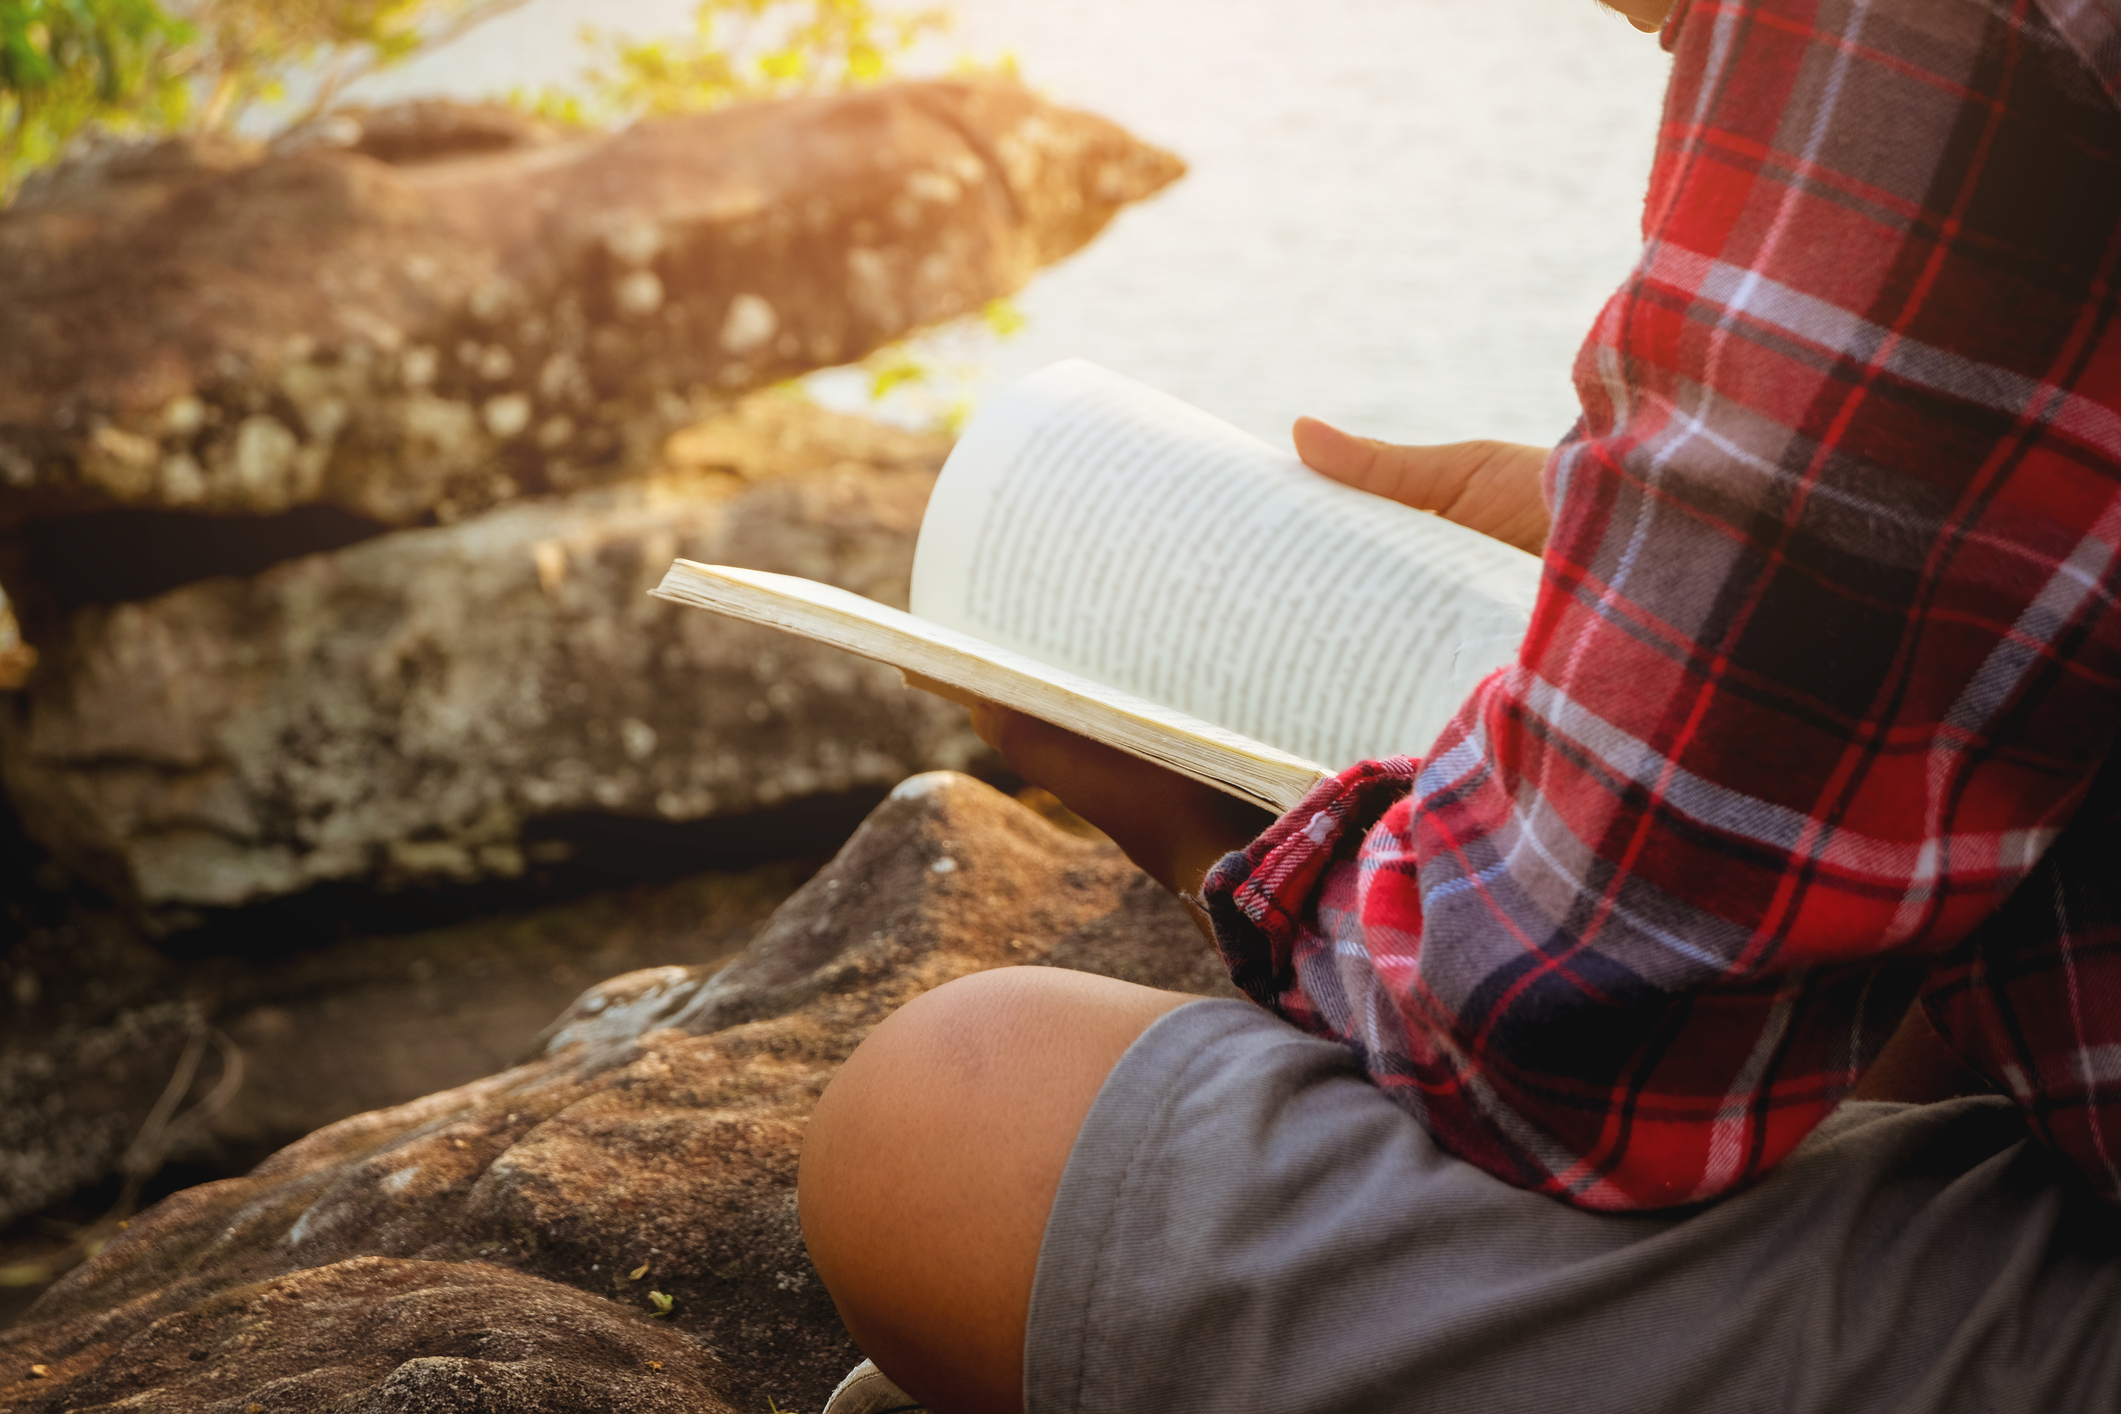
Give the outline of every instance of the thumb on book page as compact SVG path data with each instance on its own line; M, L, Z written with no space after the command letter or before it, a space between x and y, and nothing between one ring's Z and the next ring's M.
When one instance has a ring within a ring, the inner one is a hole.
M1292 434L1296 449L1305 464L1334 481L1406 506L1428 512L1535 554L1542 552L1550 525L1539 482L1548 449L1494 440L1428 446L1393 444L1353 435L1308 416L1297 421Z

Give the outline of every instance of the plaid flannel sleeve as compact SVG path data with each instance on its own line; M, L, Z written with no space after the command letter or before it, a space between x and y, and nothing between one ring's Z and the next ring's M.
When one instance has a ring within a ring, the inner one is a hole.
M1508 1181L1599 1210L1653 1208L1711 1199L1771 1168L1847 1093L1939 955L1973 938L2071 824L2121 725L2121 623L2112 611L2121 528L2121 116L2081 40L2030 0L1692 0L1666 29L1675 60L1637 270L1601 316L1576 367L1585 416L1545 472L1554 519L1542 594L1518 665L1485 681L1426 758L1363 763L1330 782L1211 875L1205 898L1234 977L1249 994L1312 1032L1346 1040L1376 1080L1450 1149ZM2121 959L2107 959L2100 986L2121 1043ZM2111 20L2114 0L2053 0Z

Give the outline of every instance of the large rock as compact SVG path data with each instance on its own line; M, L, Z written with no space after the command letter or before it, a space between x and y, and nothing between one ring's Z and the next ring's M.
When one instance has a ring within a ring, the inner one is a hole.
M336 882L388 887L515 877L566 854L566 841L536 837L541 824L593 814L668 822L744 816L794 800L889 786L920 769L965 767L983 751L960 708L902 687L895 671L774 632L647 597L677 555L804 575L904 606L915 532L946 444L769 394L677 440L671 453L687 465L657 478L509 506L454 526L401 531L244 577L200 581L149 600L80 610L46 646L29 685L0 717L0 769L26 829L78 872L165 922Z
M239 1173L269 1153L328 1123L478 1079L533 1054L552 1016L597 978L652 966L718 966L741 949L806 874L803 865L787 863L620 889L399 935L365 935L290 949L285 956L259 959L227 955L179 960L105 948L98 974L129 966L149 984L99 1010L61 992L67 967L90 919L76 917L22 941L4 970L31 1001L0 1000L0 1229L115 1174L145 1182L172 1160L195 1172ZM26 1245L25 1262L47 1247L67 1256L56 1233Z
M0 1392L12 1408L201 1411L330 1411L334 1414L575 1414L599 1409L632 1414L731 1414L748 1406L720 1396L737 1383L713 1353L670 1327L570 1287L488 1265L363 1258L235 1289L135 1335L108 1365L74 1381L50 1382L18 1369L0 1376L31 1381ZM67 1391L61 1405L37 1398L55 1385Z
M214 959L197 968L197 983L213 1003L212 1020L242 1055L245 1081L225 1105L200 1113L193 1133L175 1135L171 1155L234 1173L326 1124L473 1081L535 1055L553 1016L597 979L659 966L717 969L741 951L816 865L773 863L740 873L715 873L615 890L397 936L363 936L290 956L232 966Z
M616 134L562 137L442 105L342 117L267 151L217 138L109 153L33 185L0 218L0 525L121 508L266 517L315 504L388 526L463 515L522 493L568 490L644 467L662 436L732 393L859 357L913 329L975 310L1093 238L1120 207L1173 181L1182 164L1100 118L1051 106L1010 82L924 82L642 122Z
M984 968L1017 963L1068 966L1184 990L1229 994L1222 972L1177 905L1106 844L1072 836L975 781L939 773L907 781L726 970L658 968L594 988L555 1025L540 1059L469 1086L333 1126L278 1154L248 1176L183 1192L156 1207L0 1336L0 1406L43 1414L126 1401L159 1411L477 1409L493 1414L596 1407L723 1409L814 1409L855 1356L802 1247L793 1207L796 1160L807 1115L831 1072L879 1020L922 990ZM670 1315L654 1325L654 1292L670 1300Z
M0 1056L0 1228L113 1173L150 1173L159 1161L131 1151L194 1039L205 1034L199 1007L187 998L130 1008L99 1025L63 1028L31 1045L11 1045Z

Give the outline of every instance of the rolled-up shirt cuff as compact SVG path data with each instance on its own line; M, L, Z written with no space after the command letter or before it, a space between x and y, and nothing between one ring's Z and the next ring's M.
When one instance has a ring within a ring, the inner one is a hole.
M1320 784L1244 849L1228 854L1211 870L1202 888L1201 900L1213 925L1216 943L1236 985L1260 1004L1275 1009L1293 985L1293 949L1315 911L1315 899L1331 867L1358 856L1368 832L1386 812L1411 792L1420 761L1409 756L1362 762Z

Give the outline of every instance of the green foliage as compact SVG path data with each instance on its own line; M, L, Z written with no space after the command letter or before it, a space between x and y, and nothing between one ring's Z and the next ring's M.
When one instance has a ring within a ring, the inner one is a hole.
M298 73L313 83L301 118L322 111L355 79L405 59L425 47L445 43L484 21L521 5L526 0L167 0L170 8L189 22L198 36L194 78L201 95L197 124L207 130L229 126L257 106L281 101Z
M153 134L231 128L260 106L283 101L298 77L308 102L296 120L325 108L353 81L520 5L525 0L0 0L0 203L26 173L55 159L73 134L92 124L121 133Z
M1020 65L1014 51L1003 51L989 61L970 54L960 54L953 63L952 73L961 78L998 77L1021 82Z
M1026 327L1027 318L1013 299L990 300L979 312L881 348L860 364L872 404L890 404L894 416L952 434L960 430L972 412L971 389L978 383L992 343L1015 337Z
M324 110L357 79L463 33L526 0L0 0L0 206L26 173L55 159L75 132L92 124L125 134L227 130L298 91L305 105L286 119L295 123ZM582 84L515 98L549 120L581 126L706 111L739 101L864 86L888 79L909 49L950 27L947 9L888 10L876 0L699 0L689 34L667 39L636 39L591 29L582 36L591 56ZM864 364L873 400L893 399L945 427L961 422L968 408L961 392L977 362L966 347L982 337L1010 337L1024 321L1013 303L996 300L979 317L883 349ZM959 61L958 70L1016 74L1013 58L986 67Z
M593 56L582 90L552 89L522 100L548 119L579 124L616 121L641 116L704 112L742 100L862 86L890 78L895 62L924 37L948 29L949 15L939 7L905 12L884 11L871 0L701 0L693 14L693 32L677 39L634 40L589 28L582 35Z
M947 31L951 15L943 8L886 12L873 0L699 0L690 33L674 39L635 40L588 28L581 37L593 56L580 86L513 96L545 120L573 126L605 125L638 117L706 112L739 101L860 87L893 77L898 62L924 38ZM881 348L860 365L872 404L891 403L900 416L953 431L970 415L967 390L976 379L980 336L1007 338L1022 329L1024 318L1013 302L998 299L976 316ZM985 67L960 59L957 71L1017 73L1013 57Z
M189 28L148 0L0 0L0 201L24 174L52 160L73 132L94 119L118 129L162 130L183 120L189 94L170 61L192 39Z
M863 362L872 401L881 401L896 393L917 388L929 391L975 376L977 359L967 357L966 343L976 343L982 333L998 341L1014 337L1027 327L1028 319L1012 298L990 299L978 313L936 332L885 346ZM947 426L962 420L963 412L951 404L937 410L941 422Z
M1028 318L1012 299L1000 298L988 302L981 311L980 319L990 333L999 339L1013 338L1027 327Z

